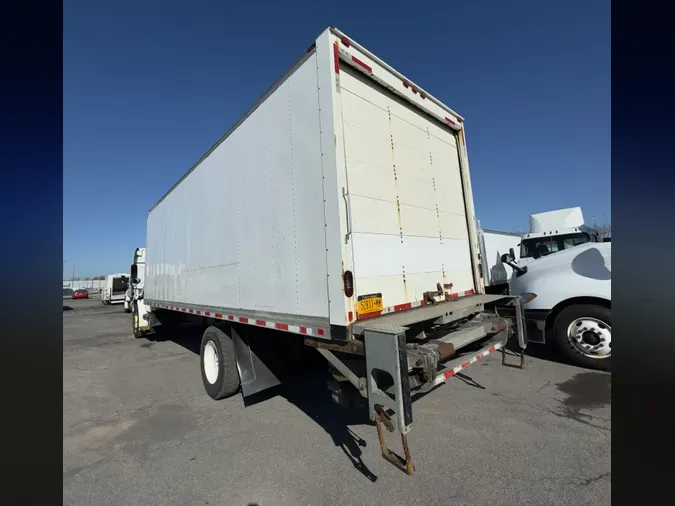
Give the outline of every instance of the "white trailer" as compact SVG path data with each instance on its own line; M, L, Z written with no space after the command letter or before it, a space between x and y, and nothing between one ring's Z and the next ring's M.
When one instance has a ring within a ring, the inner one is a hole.
M478 231L481 272L483 276L485 288L487 293L508 293L509 287L509 282L513 273L513 269L501 260L503 254L511 254L517 263L518 262L521 239L521 234L482 229L478 222Z
M183 319L197 320L205 325L200 358L204 388L214 400L229 396L240 390L246 397L280 382L263 353L286 335L317 350L331 363L333 398L344 401L351 393L363 398L381 436L382 426L401 433L406 457L401 460L381 440L383 456L410 474L414 470L405 438L412 426L411 392L429 390L468 365L503 347L516 326L521 350L526 346L519 298L486 294L480 273L479 252L462 116L338 30L325 29L310 48L148 213L144 287L132 305L135 336L170 325L175 331ZM496 306L509 303L517 308L515 322L498 316Z
M102 287L101 296L101 300L102 304L108 305L112 304L123 303L125 299L125 294L128 288L129 277L129 273L118 273L114 274L110 274L106 277L104 286Z

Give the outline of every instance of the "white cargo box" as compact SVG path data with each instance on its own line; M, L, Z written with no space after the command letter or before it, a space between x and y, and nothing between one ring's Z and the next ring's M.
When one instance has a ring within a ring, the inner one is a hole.
M448 298L484 292L478 268L477 241L473 204L461 117L417 85L332 27L323 32L312 46L261 99L148 213L145 300L152 306L221 317L327 338L344 338L344 329L359 319L422 305L425 292L434 292L440 284ZM345 293L344 273L352 273L353 294Z

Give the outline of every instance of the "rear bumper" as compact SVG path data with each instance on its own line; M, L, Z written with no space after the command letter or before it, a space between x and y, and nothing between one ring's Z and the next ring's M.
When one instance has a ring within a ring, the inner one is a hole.
M406 327L423 322L434 322L438 324L449 323L474 313L482 312L485 304L494 304L504 299L511 299L511 297L499 295L476 294L437 303L423 305L409 309L398 310L394 312L364 319L353 323L351 329L354 334L363 334L366 329L390 331L394 328L404 332Z

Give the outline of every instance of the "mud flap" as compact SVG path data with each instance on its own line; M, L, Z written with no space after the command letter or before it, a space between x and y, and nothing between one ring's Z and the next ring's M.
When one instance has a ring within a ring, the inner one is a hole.
M522 301L519 296L513 299L513 305L515 309L515 316L516 330L518 341L520 361L519 368L524 370L525 366L525 352L528 340L523 308ZM503 346L501 350L502 354L502 365L506 365L506 346Z
M233 325L230 334L233 342L236 358L236 362L240 377L242 393L244 397L250 396L281 384L276 375L263 363L250 346L250 342L246 335L246 329Z
M412 404L409 384L405 329L399 328L388 331L366 329L364 333L369 411L370 417L376 424L383 457L398 468L410 475L414 474L414 467L407 443L407 436L412 426ZM387 412L387 408L395 413L397 429L400 433L405 457L400 457L387 447L382 430L383 425L390 433L395 431L394 421ZM392 392L394 397L387 394L385 390Z

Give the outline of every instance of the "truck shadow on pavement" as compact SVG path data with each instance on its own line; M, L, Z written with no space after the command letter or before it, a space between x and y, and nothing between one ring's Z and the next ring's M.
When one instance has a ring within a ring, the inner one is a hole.
M336 447L340 448L358 471L371 482L375 482L378 478L368 467L363 460L363 448L367 447L367 442L352 430L349 426L374 426L368 416L367 407L350 409L336 404L332 399L326 384L328 377L325 361L314 349L307 349L308 353L303 354L302 375L292 372L292 368L287 367L274 371L283 383L277 386L244 399L245 406L249 406L263 402L277 396L282 397L299 409L331 436ZM166 330L154 335L147 336L148 341L140 345L148 348L159 342L171 341L199 357L203 327L184 325L178 331ZM195 382L201 379L196 375Z
M363 448L367 447L367 442L352 430L349 426L374 426L368 417L367 408L355 408L351 409L340 406L333 401L326 385L327 375L324 364L320 364L323 368L314 365L302 378L297 376L289 378L277 388L277 393L304 413L330 435L336 447L340 448L351 462L355 469L371 482L375 482L378 478L368 467L363 460ZM256 399L252 399L246 404L260 402Z
M590 372L596 371L593 368L585 368L581 365L575 363L563 355L558 349L554 343L548 342L544 344L540 343L528 343L525 355L526 368L528 358L535 358L541 360L552 362L564 365L582 368ZM519 368L519 363L520 350L516 338L511 338L506 346L507 362L505 366ZM601 374L607 374L611 371L597 371Z
M531 357L542 360L568 365L573 365L551 344L528 343L525 354L527 363L527 358ZM506 346L507 360L509 360L508 366L518 367L516 357L520 357L520 349L516 338L511 338Z

